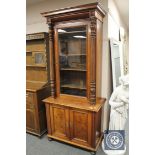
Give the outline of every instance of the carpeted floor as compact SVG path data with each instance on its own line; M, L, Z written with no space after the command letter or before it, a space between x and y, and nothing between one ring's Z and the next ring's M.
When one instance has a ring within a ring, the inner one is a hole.
M74 147L70 145L66 144L56 141L48 141L46 134L41 138L41 139L35 136L28 134L26 136L26 143L27 147L26 151L27 155L90 155L90 152ZM102 147L100 147L97 152L96 155L105 155L101 148Z
M82 149L77 148L67 144L56 141L48 141L46 134L41 138L41 139L37 137L30 134L26 134L26 151L26 155L91 155L90 152L86 151ZM103 152L101 147L100 146L96 154L97 155L105 155L105 153ZM128 148L126 154L127 155L128 155Z
M41 138L41 139L37 137L30 134L26 134L26 155L91 155L90 152L86 151L85 150L74 147L65 143L63 143L56 141L48 141L46 134ZM129 142L128 138L129 134L128 130L129 128L129 120L127 120L126 127L126 131L125 135L126 135L125 141L126 141L127 150L125 154L125 155L129 155L129 149L128 151L129 146ZM105 155L105 153L103 152L101 147L100 146L96 154L97 155Z

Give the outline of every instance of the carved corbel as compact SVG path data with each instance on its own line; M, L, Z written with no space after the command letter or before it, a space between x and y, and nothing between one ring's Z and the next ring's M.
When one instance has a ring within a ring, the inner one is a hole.
M90 23L91 32L91 36L96 38L96 28L97 18L95 16L95 11L93 11L88 14L90 14L89 17L90 15L90 19L91 25Z

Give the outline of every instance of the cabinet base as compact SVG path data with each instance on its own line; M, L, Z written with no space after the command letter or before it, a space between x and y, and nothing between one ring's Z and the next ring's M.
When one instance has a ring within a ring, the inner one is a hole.
M27 131L25 132L39 137L40 138L47 132L47 128L46 130L42 131L40 134L35 132L29 131Z
M66 140L53 136L48 134L47 137L48 135L48 139L57 140L61 142L65 142L66 143L74 146L77 147L88 150L88 151L92 151L92 152L96 153L97 150L103 138L103 134L101 134L101 137L99 139L95 148L93 148L90 146L86 146L79 144Z

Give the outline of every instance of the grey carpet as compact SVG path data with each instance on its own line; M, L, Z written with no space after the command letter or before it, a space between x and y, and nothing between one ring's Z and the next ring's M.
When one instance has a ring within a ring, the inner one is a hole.
M77 148L67 144L56 141L48 141L46 134L41 138L41 139L35 136L28 134L27 133L26 139L26 143L27 147L26 151L27 155L90 155L90 152L82 149ZM96 155L105 155L101 148L102 147L100 147L97 152Z
M82 149L77 148L67 144L56 141L48 141L46 134L41 138L41 139L37 137L30 134L26 134L26 155L91 155L89 151L86 151ZM97 155L105 155L105 154L102 150L100 146L96 154ZM128 155L128 151L127 150L126 155Z
M56 141L48 141L46 134L41 138L41 139L37 137L30 134L26 134L26 155L91 155L90 152L86 151L82 149L77 148L67 144ZM129 132L129 122L127 119L126 128L126 142L127 150L125 155L129 155L128 150L129 152L129 138L128 140ZM105 155L105 153L103 152L101 147L100 146L96 154L97 155Z

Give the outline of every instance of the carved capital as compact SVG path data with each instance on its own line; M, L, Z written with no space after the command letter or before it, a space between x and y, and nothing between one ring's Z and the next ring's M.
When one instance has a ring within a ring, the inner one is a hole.
M49 40L52 41L53 41L54 35L54 33L53 24L50 23L48 24L49 28Z
M90 102L91 104L95 104L96 100L96 83L97 82L94 81L90 82Z
M48 26L51 22L51 18L47 18L46 24L47 22Z
M95 12L94 11L89 13L90 14L90 18L91 24L90 23L91 32L91 36L96 37L96 24L97 20L95 16Z

